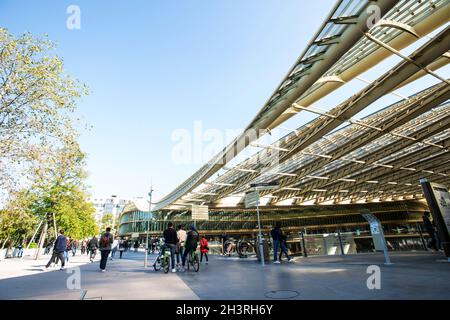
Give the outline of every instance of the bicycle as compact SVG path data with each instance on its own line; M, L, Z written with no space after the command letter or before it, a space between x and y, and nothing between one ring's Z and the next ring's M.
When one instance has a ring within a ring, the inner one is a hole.
M200 264L198 254L195 249L191 251L188 257L187 270L189 271L191 265L195 272L198 272Z
M164 273L168 273L170 268L170 255L171 257L170 249L163 246L155 261L153 265L155 271L159 271L159 270L163 269Z

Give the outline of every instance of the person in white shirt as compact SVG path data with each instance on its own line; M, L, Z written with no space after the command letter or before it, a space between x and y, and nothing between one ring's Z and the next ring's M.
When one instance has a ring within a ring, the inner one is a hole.
M111 255L110 259L113 260L114 257L116 252L118 249L119 245L119 241L118 237L115 237L115 238L112 244L112 248Z
M180 265L180 256L181 258L184 252L184 247L187 236L187 234L185 230L183 230L183 226L182 225L178 225L177 235L178 241L176 248L176 252L177 266L179 269Z

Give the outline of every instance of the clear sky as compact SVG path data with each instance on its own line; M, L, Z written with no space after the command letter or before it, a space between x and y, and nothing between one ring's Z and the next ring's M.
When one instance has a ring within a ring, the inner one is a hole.
M198 0L118 1L94 0L50 1L0 0L0 25L15 35L28 31L36 35L47 33L50 39L57 42L57 54L64 58L66 71L89 86L92 93L80 101L77 112L93 129L82 133L80 140L81 147L88 155L89 184L94 195L103 197L114 194L124 197L146 196L152 178L155 200L164 196L202 165L197 161L184 164L175 163L172 154L175 144L171 135L182 128L193 132L195 121L202 121L202 129L243 129L264 104L317 30L334 4L334 0L307 1L293 0ZM67 7L73 3L81 8L81 30L70 30L66 27ZM348 97L356 88L362 88L365 84L350 84L350 87L321 102L329 108ZM408 94L437 82L429 76L426 81L406 89L403 93ZM294 129L312 118L303 115L288 121L286 125ZM397 61L393 58L384 63L385 68L366 74L372 80ZM392 97L380 102L379 107L398 99ZM441 75L450 74L447 67Z

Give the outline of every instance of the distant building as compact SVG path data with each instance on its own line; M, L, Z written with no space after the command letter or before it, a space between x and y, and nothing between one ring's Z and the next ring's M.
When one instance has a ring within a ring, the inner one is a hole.
M123 210L127 202L131 200L115 197L117 196L113 196L108 198L95 198L93 197L87 199L93 204L96 211L95 214L95 220L99 223L105 214L112 214L116 220Z

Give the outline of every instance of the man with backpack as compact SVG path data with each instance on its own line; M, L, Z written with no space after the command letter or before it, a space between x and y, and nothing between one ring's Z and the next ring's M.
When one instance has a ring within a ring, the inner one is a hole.
M185 264L187 256L192 252L195 252L196 248L197 248L199 239L199 235L194 225L191 225L190 230L187 234L186 242L185 243L185 247L182 259L182 272L186 271L185 270Z
M107 264L108 257L111 251L112 244L114 240L113 237L110 232L111 228L107 227L109 228L106 228L106 232L100 237L99 245L99 249L101 254L100 268L101 272L106 272L106 262Z

